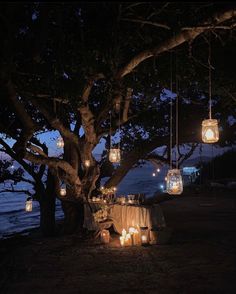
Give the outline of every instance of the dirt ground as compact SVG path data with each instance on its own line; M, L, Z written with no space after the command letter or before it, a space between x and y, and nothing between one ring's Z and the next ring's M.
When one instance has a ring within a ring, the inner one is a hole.
M17 238L12 241L4 241L0 242L1 268L1 287L0 292L4 294L11 293L17 294L22 293L42 294L57 293L139 293L179 293L183 294L236 293L236 194L232 193L221 192L220 194L183 196L161 203L168 226L173 229L173 234L169 244L163 245L155 245L147 247L139 247L119 248L118 243L118 235L113 236L112 242L107 246L95 244L90 241L83 241L77 236L47 238L43 239L36 236Z

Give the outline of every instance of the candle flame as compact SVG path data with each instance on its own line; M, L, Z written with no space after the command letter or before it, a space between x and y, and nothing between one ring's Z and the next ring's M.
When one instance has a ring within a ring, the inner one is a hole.
M205 134L207 140L211 140L214 139L214 133L210 128L208 129L207 130Z

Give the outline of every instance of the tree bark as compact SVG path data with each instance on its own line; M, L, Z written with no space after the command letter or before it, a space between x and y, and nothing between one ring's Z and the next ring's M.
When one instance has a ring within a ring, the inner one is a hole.
M64 214L64 233L67 234L71 234L76 232L77 231L82 232L83 228L84 214L84 209L83 202L76 202L62 201L62 207Z
M56 198L55 183L55 179L53 175L51 173L48 169L48 173L46 185L46 189L42 189L45 187L42 187L42 183L41 182L38 188L40 194L41 194L39 198L40 208L40 225L41 231L44 236L53 236L55 233L55 202Z
M78 195L74 195L76 194L76 190L71 187L67 185L67 192L66 197L74 199L78 199L78 201L77 202L67 201L62 201L62 207L64 214L64 233L69 234L71 234L77 231L82 231L83 223L83 215L84 217L83 208L83 203L82 198L79 199ZM67 140L65 141L64 152L64 160L65 160L72 166L74 170L78 171L80 163L80 157L78 153L78 150L75 145Z
M40 228L43 235L44 236L53 236L55 233L55 193L49 193L47 194L46 194L40 202Z

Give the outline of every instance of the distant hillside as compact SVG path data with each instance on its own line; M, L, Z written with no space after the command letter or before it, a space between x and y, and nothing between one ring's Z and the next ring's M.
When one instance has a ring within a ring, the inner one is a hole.
M203 157L198 157L190 159L187 160L183 162L182 167L189 166L195 166L202 162L205 163L209 162L213 159L211 157L205 156L201 156Z

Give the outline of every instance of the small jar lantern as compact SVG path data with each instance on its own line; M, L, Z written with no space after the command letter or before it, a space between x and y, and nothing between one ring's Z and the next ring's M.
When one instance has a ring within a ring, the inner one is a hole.
M182 193L183 191L183 186L182 177L179 169L170 169L172 170L168 170L166 184L166 189L168 194L173 195L178 195Z
M33 201L31 197L28 197L25 204L25 211L28 212L32 212Z
M219 134L218 121L215 119L207 119L202 121L202 139L204 143L214 143L218 141L219 139Z
M59 148L63 148L64 146L64 142L63 138L59 137L61 138L58 138L57 143L57 147Z
M103 229L101 232L100 238L101 236L101 242L104 244L108 244L110 240L110 232L107 230Z
M66 188L61 188L60 191L60 195L62 196L66 196Z
M120 148L111 148L109 154L109 161L113 163L119 163L121 158L120 152Z
M149 244L149 232L148 227L140 227L141 242L142 246L148 246Z
M86 168L87 166L87 168L90 167L90 160L85 160L84 164Z

